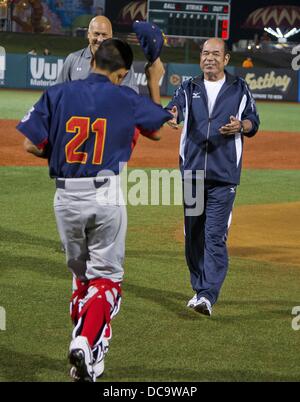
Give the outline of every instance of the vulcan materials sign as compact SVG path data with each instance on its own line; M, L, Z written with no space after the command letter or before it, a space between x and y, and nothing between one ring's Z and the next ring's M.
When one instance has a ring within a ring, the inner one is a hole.
M35 57L31 56L28 65L28 83L29 87L36 88L45 88L55 84L56 81L63 66L63 59L58 59L54 57L49 58L41 57Z
M2 71L0 82L0 86L4 87L13 88L36 89L45 89L52 85L54 85L57 79L63 65L64 59L53 56L47 57L43 57L20 54L6 54L5 63L5 70Z

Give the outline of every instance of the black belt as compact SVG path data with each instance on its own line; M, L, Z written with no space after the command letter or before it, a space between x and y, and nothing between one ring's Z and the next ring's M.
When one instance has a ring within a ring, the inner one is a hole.
M93 182L94 185L96 189L100 188L104 185L109 182L109 178L103 178L102 181L94 179ZM56 179L56 188L59 189L65 189L65 184L66 186L65 179Z

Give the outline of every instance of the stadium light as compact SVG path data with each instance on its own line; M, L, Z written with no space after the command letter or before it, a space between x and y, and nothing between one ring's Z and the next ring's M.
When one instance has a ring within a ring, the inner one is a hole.
M281 30L277 26L276 31L270 27L265 27L264 30L273 36L274 36L278 39L282 38L286 39L299 33L300 31L300 29L294 28L288 31L283 34Z
M270 27L268 28L265 27L264 30L270 34L276 37L277 38L278 38L281 36L277 33L271 28Z
M292 29L286 33L284 34L284 38L287 38L295 35L300 32L300 29L294 28Z

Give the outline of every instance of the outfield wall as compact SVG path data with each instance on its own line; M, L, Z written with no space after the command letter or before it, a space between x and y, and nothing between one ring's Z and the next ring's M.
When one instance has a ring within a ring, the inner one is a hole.
M64 59L60 57L50 56L36 56L16 54L2 54L0 66L0 87L8 88L31 89L44 89L52 85L54 85L63 65ZM300 102L300 72L293 71L292 69L283 69L259 68L247 69L232 67L228 67L229 72L240 76L244 78L248 84L253 94L255 99L279 101L287 101ZM184 64L170 63L165 65L166 73L161 83L161 94L164 96L172 96L176 89L183 81L199 74L199 66L195 64ZM137 80L141 93L147 93L147 89L146 78L144 72L144 62L135 62L134 65Z

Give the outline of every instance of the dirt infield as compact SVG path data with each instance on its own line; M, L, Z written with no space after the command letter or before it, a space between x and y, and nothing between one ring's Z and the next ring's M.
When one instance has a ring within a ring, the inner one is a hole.
M300 266L300 202L294 203L242 206L234 208L233 221L229 238L230 255L250 259L295 265ZM295 169L300 169L299 151L300 147L300 135L296 133L273 132L260 132L254 139L245 138L244 159L243 164L244 168ZM129 166L134 167L177 167L180 132L164 127L162 140L158 142L152 142L141 136L134 151ZM26 153L23 149L23 136L18 133L15 128L17 121L11 120L0 120L0 166L46 166L46 161L34 157ZM174 234L176 241L183 241L183 232L181 224Z
M262 131L255 138L245 140L243 168L250 168L289 169L300 169L300 160L299 156L300 142L300 135L296 133L278 132L274 133L270 132ZM128 166L135 167L178 167L178 153L180 137L180 131L172 130L166 126L163 130L162 139L158 142L151 141L141 136L135 149L131 160ZM0 120L0 139L1 143L0 152L0 166L45 166L46 162L42 160L25 153L22 146L23 136L19 134L15 128L17 121L13 120Z

